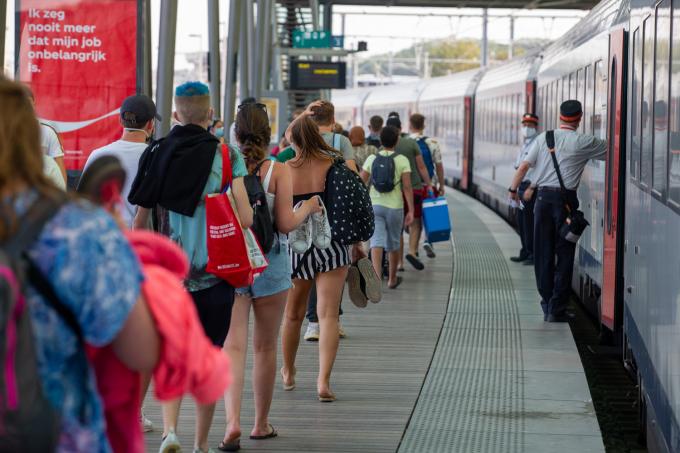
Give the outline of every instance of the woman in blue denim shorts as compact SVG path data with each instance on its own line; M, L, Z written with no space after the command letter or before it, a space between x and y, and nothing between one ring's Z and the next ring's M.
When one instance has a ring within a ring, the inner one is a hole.
M231 359L233 382L225 397L227 424L224 439L217 448L222 451L237 451L240 447L241 428L240 423L241 402L245 371L249 318L251 307L255 315L253 339L254 355L253 387L255 398L255 422L250 434L250 439L266 439L274 437L278 434L268 420L275 382L277 365L276 361L278 336L288 292L291 287L291 267L286 234L296 228L313 213L321 211L321 207L316 199L309 199L299 210L293 211L293 194L290 170L283 164L269 160L264 161L271 134L266 107L262 104L250 103L239 106L235 127L236 137L250 173L262 162L258 174L267 197L268 206L277 230L273 246L267 257L269 264L265 271L257 277L251 286L237 289L229 332L224 347Z

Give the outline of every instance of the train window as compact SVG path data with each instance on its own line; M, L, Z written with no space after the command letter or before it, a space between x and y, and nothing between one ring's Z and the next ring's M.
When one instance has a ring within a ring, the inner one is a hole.
M669 140L670 144L670 150L668 170L668 202L678 208L680 208L680 6L674 1L672 24L672 62L671 69L672 71L670 89L670 122L669 126L670 132Z
M643 185L647 187L651 185L653 134L653 90L654 50L654 36L653 27L654 23L651 17L647 17L643 23L643 76L642 80L641 143L641 154L640 161L641 173L640 180Z
M584 126L583 132L587 134L592 134L593 130L592 126L592 122L594 99L594 81L592 68L589 64L584 70L585 98L585 102L583 106L584 110L583 120Z
M607 119L606 115L607 107L607 92L606 73L603 72L603 66L602 61L595 62L594 71L594 95L593 118L593 135L598 138L602 139L606 139L607 131Z
M652 187L655 192L663 198L665 195L667 184L666 180L667 174L668 140L668 106L670 70L669 66L670 54L670 0L664 0L657 4L655 34L655 72L653 117L654 127L653 154L653 174Z
M642 66L642 45L640 29L638 27L633 34L632 57L632 69L631 102L630 115L631 121L630 130L631 134L630 145L630 174L632 179L638 179L640 174L640 112L641 90Z

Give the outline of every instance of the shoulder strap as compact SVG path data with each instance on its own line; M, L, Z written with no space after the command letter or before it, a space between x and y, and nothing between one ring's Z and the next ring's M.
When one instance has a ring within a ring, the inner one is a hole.
M232 176L232 172L230 154L230 150L227 144L221 144L222 166L222 179L221 184L222 192L226 191L231 183L233 178Z
M273 172L274 165L274 161L271 161L270 165L265 176L265 178L263 184L263 188L265 192L268 192L269 186Z
M20 227L17 234L1 245L9 257L21 263L25 264L28 280L33 287L41 293L47 303L53 308L72 330L81 342L83 342L83 334L75 316L71 310L61 302L50 283L30 258L27 252L31 245L37 240L48 221L59 211L66 201L65 195L55 193L55 198L50 198L41 195L19 220Z
M554 130L550 130L546 132L546 144L548 148L555 171L557 175L561 190L565 193L566 189L555 153L555 145Z

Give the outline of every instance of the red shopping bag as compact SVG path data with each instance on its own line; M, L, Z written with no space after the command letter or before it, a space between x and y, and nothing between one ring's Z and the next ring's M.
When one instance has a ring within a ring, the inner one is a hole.
M206 202L207 246L208 260L206 271L228 282L232 286L237 288L252 285L254 277L254 270L251 265L248 248L242 227L229 190L232 181L231 164L229 156L229 148L222 144L221 151L223 163L222 186L220 193L206 195Z

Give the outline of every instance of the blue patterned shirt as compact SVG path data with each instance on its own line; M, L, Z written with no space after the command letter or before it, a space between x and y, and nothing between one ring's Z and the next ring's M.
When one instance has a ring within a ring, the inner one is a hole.
M137 258L112 218L102 210L84 202L69 202L46 225L39 238L29 250L29 256L51 284L62 303L72 311L81 328L85 341L93 346L103 346L111 343L121 329L138 298L143 277ZM38 292L28 288L27 297L36 344L36 353L40 375L45 393L50 402L61 411L62 422L59 452L93 452L106 453L111 451L105 432L105 420L93 373L89 366L82 346L74 333ZM18 195L14 203L16 214L21 215L37 197L34 191Z

